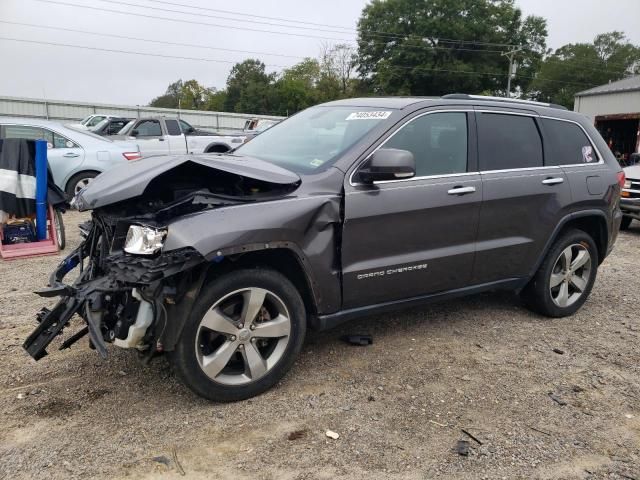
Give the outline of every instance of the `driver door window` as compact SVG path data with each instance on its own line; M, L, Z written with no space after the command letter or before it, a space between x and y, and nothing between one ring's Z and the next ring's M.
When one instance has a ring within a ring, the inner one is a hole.
M384 148L391 148L407 150L413 153L416 164L416 177L462 173L467 172L467 140L468 136L467 115L463 112L444 112L425 115L416 118L406 124L400 129L384 144Z
M153 137L162 136L162 132L159 120L144 120L139 122L136 128L138 137Z

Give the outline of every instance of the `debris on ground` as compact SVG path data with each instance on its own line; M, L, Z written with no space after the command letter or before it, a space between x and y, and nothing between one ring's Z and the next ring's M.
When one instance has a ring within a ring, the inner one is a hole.
M553 350L552 351L557 354L562 355L565 353L564 350L557 348L553 348Z
M459 455L464 456L468 456L470 452L470 446L469 441L465 440L458 440L457 444L456 445L456 451Z
M332 439L337 440L338 439L340 435L337 433L333 431L329 430L327 430L325 434L328 437Z
M567 404L567 402L557 395L552 392L549 392L549 397L555 402L561 406L566 406Z
M152 458L153 461L159 463L169 466L170 464L170 459L167 457L163 455L161 456L156 456Z
M483 445L483 442L481 441L475 436L465 429L461 429L462 432L466 434L470 438L476 442L480 445Z
M371 345L373 342L372 336L368 334L350 334L340 337L343 341L352 345L360 346L364 346Z

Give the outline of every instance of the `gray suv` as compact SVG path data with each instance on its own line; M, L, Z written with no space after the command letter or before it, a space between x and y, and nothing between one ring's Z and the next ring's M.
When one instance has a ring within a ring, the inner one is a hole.
M47 288L37 293L46 297L61 297L55 307L39 312L39 324L23 345L36 360L46 355L46 347L77 312L87 325L59 345L64 350L88 332L91 346L106 358L107 344L134 349L146 360L166 352L178 376L197 394L216 401L232 401L254 396L274 385L294 363L308 328L325 329L354 318L495 289L519 291L529 308L552 318L570 315L583 305L593 287L597 269L614 245L621 221L620 194L625 176L595 128L586 118L553 105L465 95L451 95L438 99L412 98L373 98L342 100L312 107L280 123L229 154L171 156L135 161L99 176L73 199L78 210L92 210L92 222L84 226L85 240L53 273ZM79 265L79 273L74 283L63 283L66 274Z

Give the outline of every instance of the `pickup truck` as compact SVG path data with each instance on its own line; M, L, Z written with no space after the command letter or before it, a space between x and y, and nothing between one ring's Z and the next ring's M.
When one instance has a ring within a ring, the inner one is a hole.
M130 121L118 134L109 138L117 141L124 140L128 142L135 141L138 145L143 157L158 155L171 155L191 153L225 153L244 143L245 135L218 135L198 130L183 120L175 118L161 117L147 117Z

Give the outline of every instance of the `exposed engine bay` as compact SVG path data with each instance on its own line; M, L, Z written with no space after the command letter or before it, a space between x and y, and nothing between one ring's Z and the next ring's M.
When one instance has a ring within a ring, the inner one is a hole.
M207 166L200 162L187 159L169 168L145 182L142 194L97 207L93 211L91 220L80 227L85 241L60 263L49 279L49 287L35 293L45 297L61 297L51 310L44 308L37 316L39 325L24 343L24 348L36 361L46 355L46 348L62 331L76 312L85 322L86 326L66 339L60 346L61 350L69 347L88 333L91 345L103 358L107 356L107 342L126 348L136 348L146 359L163 350L163 337L176 335L175 325L168 325L169 314L179 315L189 309L210 265L223 258L207 260L195 248L187 247L162 252L162 245L168 231L168 224L174 219L210 209L282 198L296 189L297 182L281 184ZM73 200L79 210L89 210L101 199L100 176L95 186L80 194ZM77 271L75 281L65 283L65 278Z

